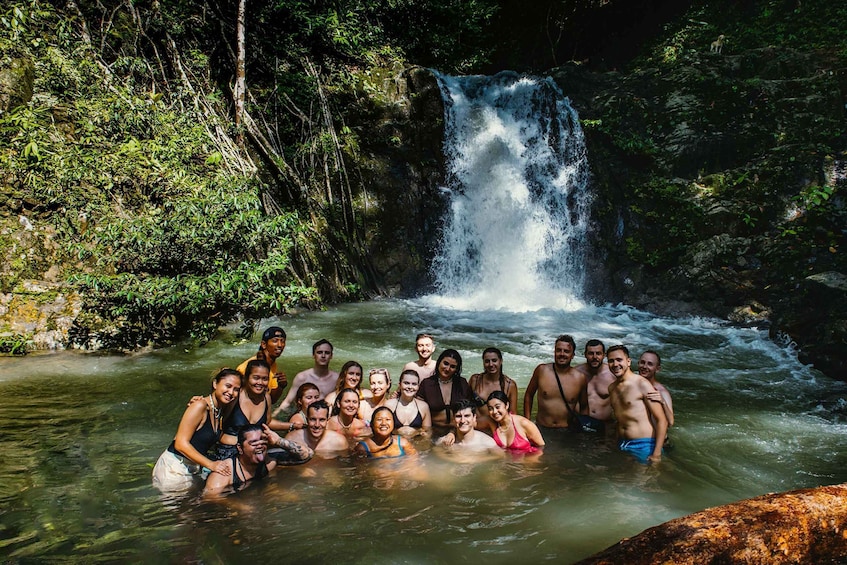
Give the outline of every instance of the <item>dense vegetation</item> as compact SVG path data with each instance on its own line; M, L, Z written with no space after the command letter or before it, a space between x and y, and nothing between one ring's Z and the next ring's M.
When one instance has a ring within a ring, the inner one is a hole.
M767 45L824 52L842 62L847 53L846 8L833 2L772 0L701 2L586 0L499 1L491 0L256 0L246 4L247 98L245 120L235 126L232 87L235 75L237 0L50 2L43 0L12 0L0 12L0 69L19 78L25 94L0 101L0 206L1 292L24 295L27 280L51 279L81 295L85 306L72 331L73 342L118 347L167 343L185 336L207 337L223 322L276 315L294 306L353 299L380 292L378 275L370 264L367 237L379 227L368 186L370 150L402 143L390 128L370 128L391 105L383 86L401 68L417 63L455 73L492 72L506 68L540 71L572 59L593 70L681 69L719 34L725 34L727 50L757 49ZM651 237L627 240L629 258L650 267L666 268L680 249L697 241L705 217L690 183L673 182L654 140L678 124L663 121L660 111L635 101L586 124L595 135L605 135L640 174L630 186L633 221L677 242L672 248ZM814 181L792 196L807 212L803 223L776 222L775 188L795 171L773 154L762 166L773 172L767 183L753 183L754 173L726 166L699 184L709 193L748 191L748 207L733 212L743 230L786 239L799 258L809 253L809 245L838 248L836 223L842 221L832 186ZM706 112L706 120L724 124L762 88L753 77L744 93L728 83L715 85L715 96L731 102ZM781 144L804 157L834 154L843 134L832 130L825 143L787 131ZM0 337L17 350L25 336ZM808 223L818 211L822 221Z

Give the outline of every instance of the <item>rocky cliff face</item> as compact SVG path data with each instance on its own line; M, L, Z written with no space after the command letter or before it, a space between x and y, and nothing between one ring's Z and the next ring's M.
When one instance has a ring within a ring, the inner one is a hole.
M774 338L800 346L801 358L833 376L847 379L845 316L847 309L842 281L847 270L847 201L844 196L847 185L847 140L843 132L847 94L847 75L843 61L832 55L766 48L733 55L691 53L666 66L627 73L592 73L579 66L560 67L551 73L576 106L586 130L598 198L595 212L594 247L601 251L590 266L589 293L600 300L620 300L655 312L710 314L744 324L769 325Z

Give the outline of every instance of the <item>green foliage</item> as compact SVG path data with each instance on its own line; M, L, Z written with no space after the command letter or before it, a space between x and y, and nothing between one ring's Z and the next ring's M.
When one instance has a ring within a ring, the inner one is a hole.
M16 356L25 355L27 354L31 343L31 336L13 333L0 334L0 354Z

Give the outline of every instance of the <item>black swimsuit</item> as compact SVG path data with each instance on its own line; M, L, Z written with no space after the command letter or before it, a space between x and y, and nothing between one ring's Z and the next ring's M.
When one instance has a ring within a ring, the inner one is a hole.
M415 401L414 403L417 410L417 414L413 420L407 425L400 422L395 412L392 411L393 416L394 420L395 429L407 426L414 428L421 428L423 425L423 419L419 407ZM400 405L399 399L397 405L398 409Z
M254 423L248 419L240 407L240 402L237 402L232 412L225 423L224 428L224 433L228 435L237 436L241 428ZM262 416L254 424L261 425L267 423L267 414L268 410L267 401L267 396L265 396L265 409L262 413Z
M266 462L260 463L256 470L255 474L252 478L245 481L242 481L238 474L237 470L240 466L237 459L237 455L232 457L232 468L233 476L232 485L235 490L237 490L247 483L253 480L259 480L267 476L268 472Z
M196 430L190 439L190 444L201 454L206 455L209 450L219 439L221 434L220 430L215 431L212 424L212 416L207 412L205 416L205 420L200 429ZM186 457L181 453L175 448L175 440L173 440L167 450L179 456Z

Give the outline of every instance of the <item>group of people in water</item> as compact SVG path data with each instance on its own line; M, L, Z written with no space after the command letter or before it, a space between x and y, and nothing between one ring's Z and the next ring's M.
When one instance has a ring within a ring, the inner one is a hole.
M366 458L392 458L413 455L418 451L410 439L420 435L447 449L539 454L548 438L561 431L617 434L619 448L636 456L642 462L660 461L674 417L671 395L655 378L662 366L658 352L644 351L634 373L629 351L622 344L607 348L596 338L585 343L585 364L571 366L577 347L570 334L556 337L553 362L537 365L523 395L523 415L518 414L518 384L503 373L503 352L491 346L482 353L483 372L466 379L462 376L462 357L455 349L446 349L434 360L435 341L431 334L418 334L415 347L419 358L404 365L395 391L387 368L369 369L367 389L363 387L365 369L356 361L347 361L338 373L330 369L334 346L323 338L312 346L314 366L296 374L291 384L276 363L287 345L284 329L272 326L263 333L258 352L235 369L223 368L213 377L211 394L192 398L180 422L174 439L153 468L153 484L164 492L183 491L204 479L208 495L236 491L249 482L264 477L277 466L303 464L316 455L352 454ZM537 395L538 405L533 422L533 405Z

